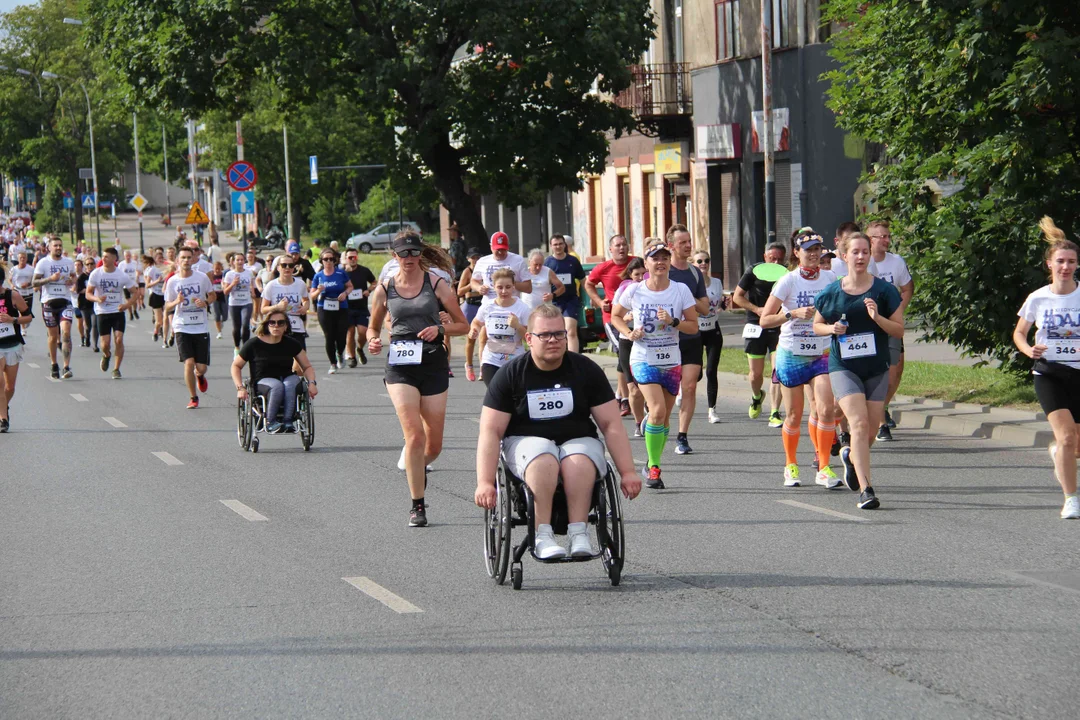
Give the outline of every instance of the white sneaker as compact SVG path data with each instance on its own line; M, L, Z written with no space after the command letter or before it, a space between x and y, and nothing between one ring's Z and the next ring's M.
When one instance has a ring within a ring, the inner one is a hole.
M220 332L219 331L216 335L216 339L222 339L222 333Z
M537 557L544 560L549 559L554 559L566 557L567 553L566 549L556 542L551 525L539 525L535 536L534 551Z
M1080 498L1074 496L1066 498L1060 517L1063 519L1080 519Z
M405 460L405 448L403 447L397 464L397 468L402 471L406 471ZM428 464L426 467L427 472L431 472L433 469L432 465Z
M682 391L680 387L680 390L676 397L675 404L676 407L681 407L682 395Z
M337 369L335 365L331 365L328 371L328 375L332 375L336 374L337 370Z
M593 552L588 533L588 528L587 523L570 523L568 526L568 534L570 541L570 553L572 557L591 557Z
M1055 467L1055 473L1056 471L1056 457L1057 447L1056 442L1052 441L1048 447L1048 452L1050 456L1052 463Z
M712 424L717 424L721 422L714 408L709 408L708 413L708 422Z

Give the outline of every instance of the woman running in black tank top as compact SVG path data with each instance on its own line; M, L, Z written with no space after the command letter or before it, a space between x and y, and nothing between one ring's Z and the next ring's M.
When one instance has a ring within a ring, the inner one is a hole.
M400 421L405 441L405 464L412 504L409 523L411 527L427 526L424 496L426 481L425 466L439 456L442 446L449 380L449 365L443 341L445 335L465 335L469 329L454 292L447 283L429 272L425 261L420 258L424 241L413 231L403 231L394 240L392 250L401 264L398 273L379 286L371 296L371 319L367 335L369 352L376 356L382 352L381 328L387 313L391 316L390 342L384 381ZM439 312L447 312L451 321L443 325Z

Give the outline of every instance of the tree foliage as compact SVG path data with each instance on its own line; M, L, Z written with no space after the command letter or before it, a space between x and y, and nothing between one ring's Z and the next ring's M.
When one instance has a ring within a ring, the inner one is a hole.
M216 109L238 113L251 104L252 79L268 80L283 94L288 110L330 95L364 109L401 132L379 148L382 160L413 176L426 175L472 241L486 234L466 186L484 193L496 193L509 204L530 203L542 191L559 186L579 187L579 173L603 168L608 132L621 133L635 124L631 114L590 91L595 81L601 93L617 92L629 84L628 64L637 60L655 31L648 0L520 0L509 6L500 0L159 0L89 0L93 31L107 57L139 95L152 105L199 113Z
M848 24L833 40L832 52L840 67L826 76L831 82L829 103L842 127L867 140L885 145L885 158L868 168L867 179L876 184L878 212L893 219L893 234L912 269L917 289L911 308L925 322L930 339L949 341L972 353L990 355L1016 370L1026 367L1010 342L1017 310L1028 293L1047 281L1036 222L1048 213L1072 236L1080 227L1080 6L1074 3L1033 0L939 0L931 3L906 0L832 0L827 7L830 19ZM954 194L938 198L927 186L927 180L961 184Z

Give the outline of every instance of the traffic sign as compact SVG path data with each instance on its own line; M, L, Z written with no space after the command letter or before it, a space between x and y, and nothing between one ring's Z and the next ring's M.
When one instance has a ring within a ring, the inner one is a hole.
M148 200L139 193L136 193L129 202L131 206L141 213L148 204Z
M94 207L94 198L93 194L83 194L81 203L84 208L93 209Z
M74 199L70 195L63 197L63 205L64 209L69 210L74 209Z
M80 180L93 180L93 168L79 168L78 174Z
M254 212L254 191L231 191L231 206L233 215L246 215Z
M209 219L199 203L197 201L193 202L185 220L185 224L194 225L204 225L209 223Z
M250 190L257 182L257 173L253 164L246 161L236 161L227 168L226 175L226 180L228 184L233 190L242 191Z
M317 156L309 156L310 174L310 182L314 185L318 184L318 169Z

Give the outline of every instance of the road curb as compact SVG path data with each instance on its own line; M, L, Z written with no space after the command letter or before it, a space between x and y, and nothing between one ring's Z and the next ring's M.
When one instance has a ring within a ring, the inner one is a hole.
M1047 448L1054 437L1044 413L908 396L897 395L890 406L890 412L898 427L929 430L944 435L990 439L1015 447L1032 448ZM718 392L725 397L750 397L745 375L720 371L718 375ZM616 377L617 359L604 355L589 354L601 366L613 381ZM705 397L704 382L699 387L699 394Z

